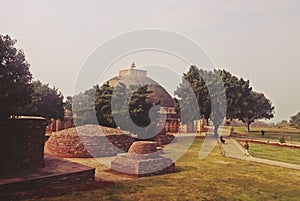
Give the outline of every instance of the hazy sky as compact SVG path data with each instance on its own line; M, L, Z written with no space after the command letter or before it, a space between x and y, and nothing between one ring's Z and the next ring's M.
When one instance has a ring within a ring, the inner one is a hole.
M256 91L264 92L267 97L271 99L276 108L275 122L288 118L300 110L300 94L298 89L300 82L300 67L299 63L300 51L300 1L285 0L279 1L274 0L256 1L225 1L220 0L204 1L169 1L155 0L143 1L139 0L97 1L51 0L47 1L37 0L16 1L12 0L1 0L0 25L0 34L8 34L18 40L17 46L23 49L30 64L34 78L58 87L65 96L72 95L77 74L88 56L103 42L116 35L136 29L151 28L160 28L174 31L183 34L198 43L211 57L219 68L224 68L236 75L250 80L251 84ZM124 68L128 66L120 66Z

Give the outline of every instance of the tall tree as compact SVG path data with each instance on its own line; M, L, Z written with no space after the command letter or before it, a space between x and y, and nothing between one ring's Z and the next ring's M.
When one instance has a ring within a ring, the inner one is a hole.
M186 124L192 123L195 119L196 120L200 118L199 108L198 103L193 90L190 83L183 77L182 81L174 93L177 97L178 103L176 110L181 112L180 113L181 123Z
M75 124L78 126L80 125L93 124L98 125L95 109L95 96L96 92L99 87L100 86L96 85L92 87L92 88L80 93L76 95L72 98L72 110Z
M49 87L49 84L44 84L40 81L38 80L32 82L33 90L32 95L31 93L32 98L32 102L26 106L26 110L25 111L26 115L43 116L41 117L50 118L63 119L64 117L63 96L62 94L57 88L53 87Z
M202 76L203 76L206 82L207 87L209 91L209 94L208 99L210 100L211 106L211 112L210 117L213 123L214 127L214 136L217 137L219 136L218 131L218 129L221 124L226 116L226 96L220 71L216 69L212 71L208 71L204 72Z
M183 74L183 81L177 88L175 92L179 99L179 102L183 102L186 107L181 107L180 109L182 114L186 110L187 117L181 114L184 118L185 121L181 122L185 124L200 118L193 112L194 107L188 107L191 103L193 99L189 90L191 87L197 99L199 111L199 115L203 117L208 121L208 119L212 119L215 129L215 134L217 137L217 130L222 122L224 117L228 119L241 119L245 124L250 132L250 124L259 119L269 119L274 117L274 108L269 100L264 95L252 91L252 87L250 87L249 80L239 79L226 70L218 70L208 71L199 69L195 66L191 66L188 72Z
M199 69L195 66L191 66L188 72L183 74L183 80L177 88L175 92L179 99L179 102L183 102L184 107L181 107L182 114L186 109L186 117L184 116L182 123L186 123L191 122L194 120L198 120L200 116L204 117L208 121L209 117L212 120L215 128L215 136L218 136L218 128L223 120L225 116L226 107L224 107L227 103L223 103L225 99L225 93L223 89L223 85L220 72L217 70L211 71L207 71ZM194 96L196 96L197 103L197 107L199 110L197 115L195 106L191 107L190 106L194 100Z
M67 96L66 98L66 102L65 100L64 105L65 117L71 119L73 118L73 112L72 107L73 103L71 102L73 102L73 98L71 96Z
M181 82L174 93L178 98L179 106L180 104L181 118L181 122L184 124L190 123L198 119L202 116L208 121L211 112L210 101L208 95L208 90L198 68L195 66L191 66L188 72L183 74L182 79L182 84ZM197 110L194 110L196 106Z
M220 71L220 72L224 86L226 92L227 108L226 118L231 120L233 119L237 119L242 112L244 107L248 104L247 101L247 97L249 97L251 90L252 92L252 87L250 87L249 80L246 81L242 78L238 79L237 77L233 75L229 72L225 70Z
M148 91L148 85L140 86L133 85L127 86L123 83L119 83L117 87L115 88L113 101L111 102L113 111L113 115L115 118L116 122L121 129L129 131L137 134L139 139L147 139L151 138L150 134L156 132L152 128L157 124L156 120L160 117L158 115L159 110L158 107L153 107L154 105L153 103L147 102L147 98L151 91Z
M24 51L15 49L16 40L11 39L9 35L0 35L0 119L6 118L11 115L19 115L24 113L25 106L31 102L32 84L31 86L32 75L29 70L29 65L25 58Z
M296 128L300 129L300 112L296 113L298 114L292 116L291 118L290 116L290 122L291 126L295 127Z
M245 103L243 108L242 106L242 110L238 117L246 126L249 133L250 131L250 126L255 120L262 119L270 119L274 117L274 107L269 99L267 99L263 93L259 93L252 91L251 91L249 95L250 96L245 97L247 101Z
M95 106L96 114L99 125L101 125L109 127L113 127L113 128L117 127L117 126L113 118L111 108L111 100L113 91L113 87L110 86L108 82L105 82L99 89L99 86L96 90L95 99Z

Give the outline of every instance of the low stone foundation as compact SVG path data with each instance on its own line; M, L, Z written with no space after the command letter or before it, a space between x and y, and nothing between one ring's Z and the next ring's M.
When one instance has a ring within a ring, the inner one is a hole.
M175 171L175 163L169 158L164 157L160 155L162 150L158 150L156 146L158 144L154 142L144 141L140 141L132 144L129 150L128 154L118 154L114 161L111 162L111 169L122 173L135 175L139 177L152 175L159 174L171 173Z

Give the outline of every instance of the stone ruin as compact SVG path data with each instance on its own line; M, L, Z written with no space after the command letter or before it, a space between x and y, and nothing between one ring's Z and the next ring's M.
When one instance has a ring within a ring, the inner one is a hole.
M135 140L135 139L127 134L127 132L123 131L118 128L111 128L103 126L95 125L84 125L55 132L51 134L49 139L45 142L45 153L56 156L66 158L82 158L95 157L114 156L120 153L128 152L129 148ZM164 145L171 143L174 138L173 135L166 134L165 129L162 129L158 134L149 140L156 142L159 146Z
M86 125L73 128L71 128L52 133L50 137L47 141L45 145L45 152L55 156L67 158L79 158L96 157L111 156L116 155L119 153L127 152L129 148L134 141L134 139L126 134L125 132L117 128L110 128L102 126L96 125Z
M175 163L169 158L162 156L162 149L157 148L157 143L148 141L138 141L133 143L129 149L128 153L118 154L115 159L111 163L111 169L115 171L127 174L135 175L139 177L160 174L171 173L175 171Z

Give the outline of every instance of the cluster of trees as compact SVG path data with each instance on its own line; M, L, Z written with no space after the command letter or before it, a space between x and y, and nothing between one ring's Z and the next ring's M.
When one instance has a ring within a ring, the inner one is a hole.
M246 125L249 132L251 123L258 119L270 119L274 117L274 107L269 99L264 96L264 94L253 91L249 83L249 80L240 79L225 70L220 70L208 71L199 69L195 66L191 66L188 72L183 75L183 81L174 93L185 106L189 105L192 98L187 93L187 88L191 87L192 88L197 100L199 109L199 114L188 117L190 118L185 118L186 123L199 119L200 116L206 119L206 120L211 119L215 128L215 135L217 135L217 130L220 124L225 118L230 119L239 119ZM181 110L191 110L194 108L182 107ZM213 107L214 113L212 110Z
M296 128L300 129L300 112L298 112L298 113L294 115L291 117L290 118L290 125Z
M181 119L183 124L197 120L202 117L207 120L211 119L215 128L216 136L218 128L225 118L230 119L239 119L246 125L249 131L252 123L259 119L270 119L274 117L274 107L269 99L264 96L264 94L253 91L248 79L238 78L225 70L206 71L195 66L191 66L188 72L183 75L183 81L177 88L174 94L178 97L174 99L177 112L181 115ZM76 124L80 125L88 123L92 123L110 127L120 126L122 129L138 133L138 131L134 130L135 126L142 127L148 126L151 122L150 116L158 115L158 109L151 110L153 104L147 103L146 98L151 92L147 91L147 86L138 87L136 86L127 86L121 83L115 88L111 87L109 83L105 83L100 87L97 85L90 89L73 97L73 107L76 111ZM192 103L193 99L193 95L196 99L196 104Z
M48 84L43 84L41 81L32 81L32 75L29 69L30 65L26 60L23 50L19 50L15 47L16 41L12 39L7 35L0 35L0 113L0 121L12 116L25 115L29 115L42 116L48 118L58 118L62 119L64 115L63 100L62 94L55 87L51 88Z
M159 107L152 107L158 103L153 104L146 101L148 95L147 86L127 86L121 83L114 89L106 82L100 87L97 85L90 89L73 97L67 97L66 103L63 103L63 96L56 87L52 87L39 81L32 81L32 75L29 69L30 65L25 58L24 52L15 48L16 40L11 39L8 35L4 36L0 35L0 118L2 119L16 115L31 115L63 119L65 115L72 117L76 114L76 121L77 125L92 123L112 127L121 126L115 122L118 118L122 120L122 129L131 131L134 126L144 128L150 125L157 117ZM225 70L220 70L208 71L199 69L195 66L191 66L188 72L183 75L183 81L174 93L178 99L174 99L176 107L176 111L182 115L182 123L188 123L203 117L207 120L211 119L214 124L216 132L218 127L225 118L230 119L238 119L244 122L249 131L251 123L258 119L271 119L274 115L274 108L270 100L265 97L264 94L253 91L249 84L249 80L240 79ZM300 115L299 113L291 118L291 123L296 127L300 127ZM191 102L193 98L191 94L196 97L196 107ZM219 105L228 107L215 107ZM193 93L189 93L191 87Z
M283 120L277 124L277 127L281 128L282 127L293 127L299 129L300 129L300 112L298 112L298 113L292 116L291 116L289 121L285 120Z
M140 128L145 128L151 124L155 125L155 121L159 115L158 111L159 107L153 107L153 104L146 101L148 94L153 92L147 90L148 85L141 86L133 85L127 86L121 82L114 88L107 82L101 86L97 85L90 89L73 97L72 101L73 103L73 111L76 116L75 121L76 125L93 124L97 124L109 127L119 127L124 130L137 134L139 139L147 139L147 131L143 130L142 133Z

